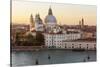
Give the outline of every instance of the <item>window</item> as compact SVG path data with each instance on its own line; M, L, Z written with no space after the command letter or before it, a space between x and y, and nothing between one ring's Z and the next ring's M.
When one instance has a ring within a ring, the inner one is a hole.
M71 47L74 48L74 46Z
M80 47L81 49L81 46Z
M79 44L80 49L81 48L81 44Z
M72 45L74 45L73 43Z
M96 49L96 44L94 44L94 49Z
M67 48L67 46L64 47Z
M88 50L88 45L87 48Z
M88 48L88 43L87 45L87 50Z

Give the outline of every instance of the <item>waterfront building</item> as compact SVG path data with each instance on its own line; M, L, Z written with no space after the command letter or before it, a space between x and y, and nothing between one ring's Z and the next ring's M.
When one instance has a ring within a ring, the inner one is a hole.
M78 49L91 50L96 50L96 40L94 39L78 39L80 40L67 41L63 41L63 48L70 49ZM60 47L61 47L61 46L60 45Z
M93 33L91 32L83 32L83 39L89 38L93 38Z
M63 41L66 40L68 41L80 39L81 38L81 34L78 32L68 32L68 31L65 33L61 32L55 33L51 32L53 33L46 33L44 34L45 42L45 46L50 47L55 46L57 49L59 46L63 47Z

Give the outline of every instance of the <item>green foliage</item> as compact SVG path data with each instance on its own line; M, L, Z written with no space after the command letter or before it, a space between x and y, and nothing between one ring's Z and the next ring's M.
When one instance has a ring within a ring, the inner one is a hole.
M24 35L20 33L16 33L16 44L19 46L39 46L44 45L44 37L42 33L40 32L36 32L36 36L31 35L33 34Z
M43 45L44 43L44 36L41 32L37 32L36 35L36 37L37 45L40 45L38 44Z

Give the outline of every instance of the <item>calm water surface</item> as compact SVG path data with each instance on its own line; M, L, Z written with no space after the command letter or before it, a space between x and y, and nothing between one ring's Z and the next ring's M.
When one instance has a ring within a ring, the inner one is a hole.
M12 66L15 67L22 66L35 65L36 64L36 60L38 60L39 65L50 64L66 63L71 63L80 62L84 62L85 59L86 62L91 61L96 61L96 51L87 51L89 52L85 51L81 52L76 52L65 50L42 50L40 51L29 51L31 52L25 51L21 51L17 52L19 51L13 52L12 53ZM90 59L88 60L87 58L89 54ZM48 55L50 55L50 59L48 59Z

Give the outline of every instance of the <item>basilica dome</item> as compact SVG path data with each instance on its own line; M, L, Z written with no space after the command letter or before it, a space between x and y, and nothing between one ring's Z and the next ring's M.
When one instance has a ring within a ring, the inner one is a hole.
M47 15L49 16L46 16L45 21L46 23L50 22L51 23L56 23L56 19L55 16L51 15Z
M55 17L56 16L53 16L52 10L53 9L49 8L48 14L45 19L45 23L50 23L48 22L52 23L56 23L57 21Z

